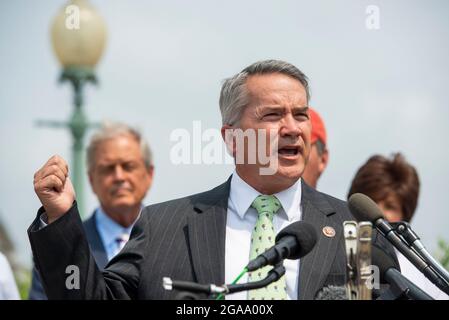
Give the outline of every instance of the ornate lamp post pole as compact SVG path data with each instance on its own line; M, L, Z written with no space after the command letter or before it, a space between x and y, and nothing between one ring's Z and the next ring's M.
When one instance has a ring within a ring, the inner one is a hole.
M55 53L63 69L59 82L70 82L74 91L73 112L68 122L52 121L40 121L39 124L54 127L63 127L69 129L73 138L71 174L77 196L77 200L80 214L84 212L84 192L83 188L84 166L84 137L87 130L92 125L88 121L83 109L83 86L90 82L97 84L97 79L93 70L102 55L106 41L106 27L104 21L87 0L72 0L63 7L54 19L51 29L52 44Z

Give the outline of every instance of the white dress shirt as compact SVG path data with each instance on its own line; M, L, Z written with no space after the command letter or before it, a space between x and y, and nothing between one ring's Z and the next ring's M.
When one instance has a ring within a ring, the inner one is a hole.
M95 220L96 218L96 225L101 239L107 255L108 261L112 259L123 248L124 244L117 241L118 239L122 239L124 243L128 240L134 224L127 228L125 228L116 222L111 218L105 214L100 206L96 211Z
M230 192L228 202L226 232L225 257L225 284L231 284L249 262L251 234L258 218L258 212L251 206L252 202L261 194L248 184L234 171L231 179ZM301 179L289 188L281 192L274 194L280 201L282 207L274 216L273 223L276 234L291 223L301 220ZM299 260L285 260L284 265L286 269L286 276L287 293L288 299L296 300L298 294ZM247 292L240 292L231 295L227 295L225 299L239 299L243 300L247 298ZM249 281L246 273L238 283L245 283Z
M402 275L403 275L421 289L429 295L436 300L449 300L449 296L442 291L437 287L420 272L409 260L396 249L395 249L398 259Z

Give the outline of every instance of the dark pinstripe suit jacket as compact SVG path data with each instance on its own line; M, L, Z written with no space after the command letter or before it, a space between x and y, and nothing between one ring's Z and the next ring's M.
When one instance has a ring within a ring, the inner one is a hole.
M224 283L225 273L225 237L227 210L230 184L230 178L227 182L207 192L146 207L133 229L130 240L120 254L111 260L103 272L99 271L89 249L75 203L68 213L44 229L38 230L38 218L30 227L28 231L33 253L41 275L49 299L172 299L176 297L172 291L164 291L161 278L169 276L173 279L218 284ZM345 281L345 259L342 226L343 221L354 219L348 209L345 202L316 191L303 183L301 206L304 220L315 226L318 234L318 241L314 249L301 260L298 295L299 299L313 299L319 289L329 284L343 285ZM66 276L65 270L68 265L77 265L80 271L80 290L68 290L65 286ZM331 226L337 231L334 237L326 237L321 230L326 226ZM380 247L385 247L384 238L375 236ZM391 255L391 249L387 245L386 249Z
M91 252L100 270L103 270L106 265L108 261L107 254L100 236L98 230L95 216L97 215L95 211L88 219L83 222L84 229ZM28 299L33 300L47 300L39 273L35 267L33 267L32 274L32 281L29 293Z

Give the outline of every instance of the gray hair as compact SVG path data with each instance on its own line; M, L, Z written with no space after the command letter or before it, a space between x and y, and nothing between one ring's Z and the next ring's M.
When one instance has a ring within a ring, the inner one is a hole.
M248 99L246 87L246 82L249 76L259 74L264 74L279 73L284 74L298 80L305 87L308 102L310 98L308 79L303 72L290 63L278 60L265 60L254 63L232 77L224 80L221 90L219 103L223 124L234 125L238 123L245 107L248 103Z
M126 135L130 135L135 138L140 145L141 150L144 162L146 167L149 168L153 166L152 152L147 142L143 138L141 132L137 129L122 123L110 122L104 122L99 130L93 135L87 148L87 166L89 171L92 169L95 163L95 157L96 151L99 145L105 141L121 136Z

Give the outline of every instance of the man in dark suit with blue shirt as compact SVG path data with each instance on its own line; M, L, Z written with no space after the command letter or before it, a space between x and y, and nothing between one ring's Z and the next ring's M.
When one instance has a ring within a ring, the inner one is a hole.
M227 296L226 299L313 299L321 288L331 285L345 285L346 262L342 223L347 220L354 220L345 202L319 192L308 186L301 178L310 153L311 127L308 106L310 96L307 77L291 63L275 60L255 62L223 83L219 102L222 119L222 136L235 161L235 170L226 182L209 191L153 205L145 208L134 226L130 240L119 254L112 259L103 272L96 267L83 232L66 163L61 157L52 157L35 175L34 188L43 206L28 231L34 255L42 273L49 297L59 299L177 299L176 292L163 290L162 281L163 277L206 284L230 283L236 278L248 261L274 244L276 234L285 227L297 221L306 221L314 227L317 233L317 243L310 253L299 260L285 260L286 275L265 289ZM80 289L73 290L65 286L65 267L73 264L80 269ZM269 272L265 268L244 276L242 281L257 281ZM374 241L384 244L382 238L375 235Z
M87 159L89 179L92 188L98 199L100 204L89 219L83 222L83 227L90 250L99 269L103 270L106 265L123 247L129 239L132 227L140 214L143 199L151 185L153 176L153 165L151 152L147 143L136 129L120 123L107 123L97 132L93 135L87 150ZM38 271L33 267L32 284L28 299L37 300L47 299Z

